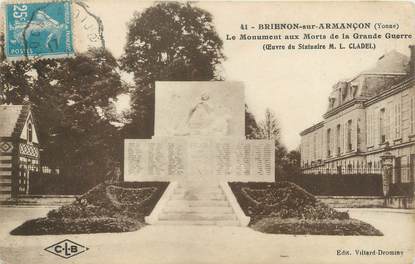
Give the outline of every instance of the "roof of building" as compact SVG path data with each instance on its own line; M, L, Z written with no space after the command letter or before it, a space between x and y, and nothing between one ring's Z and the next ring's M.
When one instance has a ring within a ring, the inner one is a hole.
M333 91L329 98L337 99L338 95L333 93L340 89L343 93L348 91L341 88L346 88L355 82L361 87L356 97L347 98L339 104L329 109L323 116L325 119L353 105L358 102L374 102L379 95L387 96L387 94L391 94L395 89L404 88L414 83L414 79L410 77L410 61L409 57L399 52L393 50L382 55L373 67L356 75L355 77L347 81L342 80L336 83L333 87ZM300 132L301 136L305 135L316 130L321 127L321 122Z
M409 57L395 50L392 50L379 57L375 65L367 70L363 71L346 81L345 80L339 81L333 86L333 92L341 88L343 96L347 94L348 90L342 88L348 88L349 85L357 85L360 87L354 91L353 97L345 98L341 101L341 105L357 96L370 97L379 94L393 85L403 80L409 72L410 65L410 61ZM332 98L338 98L338 95L331 95ZM339 103L333 107L340 107Z
M30 105L0 105L0 137L12 137L19 136L21 133L25 123L30 110Z
M374 67L362 72L361 74L407 74L409 69L409 57L395 50L393 50L386 53L378 59Z
M304 130L300 132L300 136L303 136L316 130L322 127L323 127L324 123L324 121L322 121L318 123L311 126Z

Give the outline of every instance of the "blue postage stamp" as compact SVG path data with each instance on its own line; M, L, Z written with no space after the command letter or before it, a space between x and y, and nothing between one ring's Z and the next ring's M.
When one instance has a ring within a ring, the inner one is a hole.
M57 1L55 2L45 2L11 3L5 4L6 33L5 36L6 47L5 51L7 60L15 60L27 58L55 58L72 56L74 54L73 37L72 12L72 1Z

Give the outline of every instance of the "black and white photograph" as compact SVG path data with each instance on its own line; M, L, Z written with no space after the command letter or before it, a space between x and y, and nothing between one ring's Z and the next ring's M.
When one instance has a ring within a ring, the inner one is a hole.
M300 264L368 263L415 264L415 3L408 1L244 1L34 0L0 0L0 264L42 263L119 264L264 264L287 263Z

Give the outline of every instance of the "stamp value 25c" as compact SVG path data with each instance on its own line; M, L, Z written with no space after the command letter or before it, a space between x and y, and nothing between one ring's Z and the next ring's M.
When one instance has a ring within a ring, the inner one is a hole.
M5 38L6 46L5 52L7 59L12 60L35 58L55 58L66 57L74 55L73 38L72 9L72 1L57 1L55 2L30 2L8 3L3 6L5 12L6 26Z

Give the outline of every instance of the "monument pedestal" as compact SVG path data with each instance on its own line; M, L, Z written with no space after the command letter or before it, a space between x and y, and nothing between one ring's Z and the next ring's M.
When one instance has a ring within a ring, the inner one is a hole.
M162 198L161 204L158 204L159 208L153 211L149 217L146 217L146 222L150 224L167 225L211 225L234 226L247 226L251 218L245 216L240 208L229 187L226 183L219 185L212 185L208 186L204 185L197 186L181 185L174 183L165 193Z

